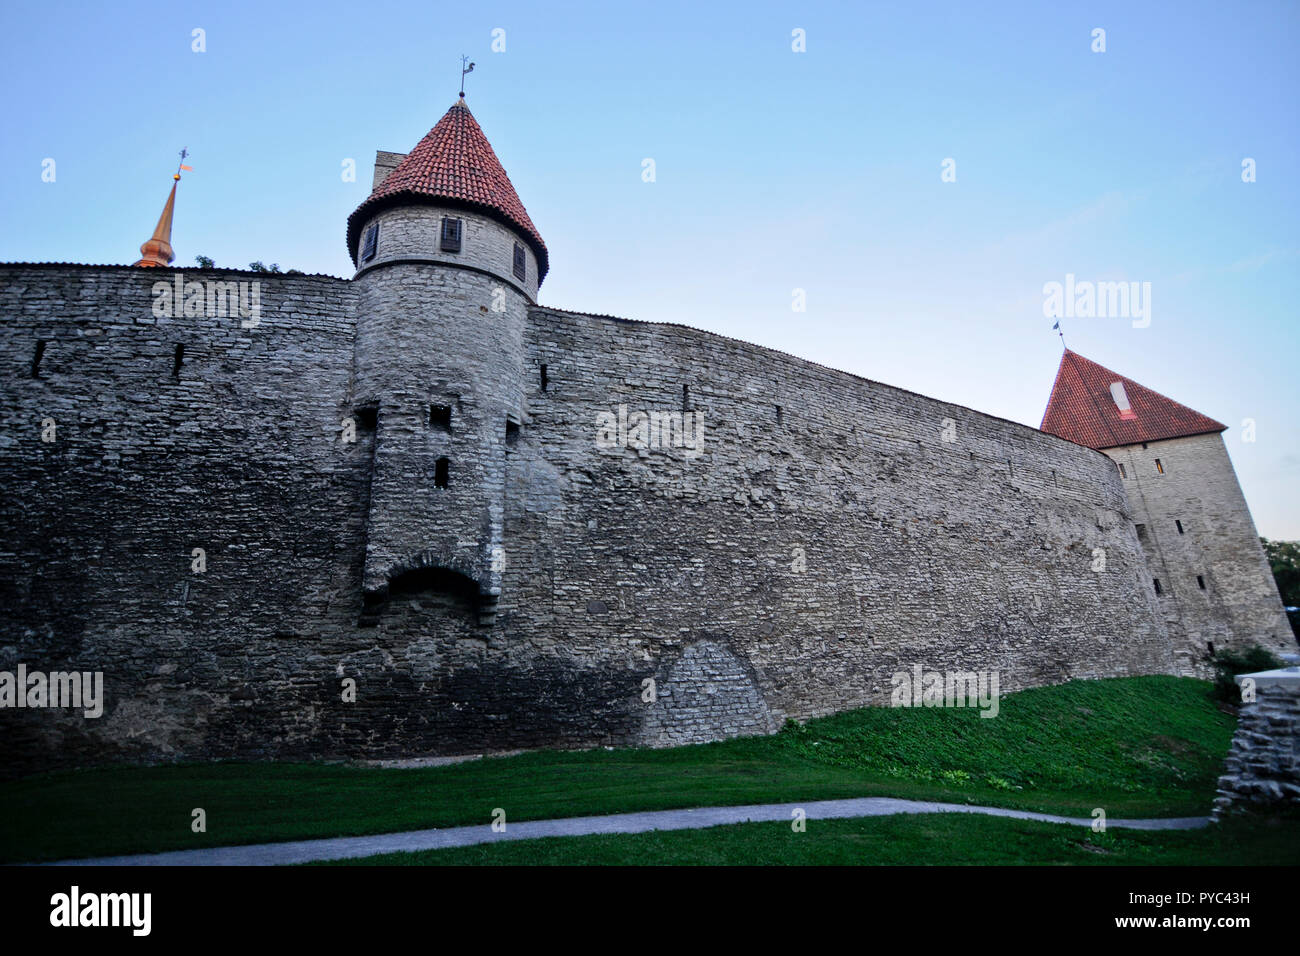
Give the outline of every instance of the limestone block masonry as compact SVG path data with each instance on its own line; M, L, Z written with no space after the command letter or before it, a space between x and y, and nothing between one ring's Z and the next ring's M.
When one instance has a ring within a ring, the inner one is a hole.
M1255 701L1242 704L1238 725L1225 766L1225 773L1219 780L1214 817L1245 811L1266 811L1300 805L1300 666L1283 669L1237 676L1237 684L1250 679L1255 685Z
M526 312L536 293L537 259L512 231L489 219L453 209L427 205L386 210L364 227L378 226L377 254L357 274L358 303L353 404L377 409L378 427L371 482L364 587L373 604L385 596L393 580L434 568L452 570L472 582L485 609L493 608L501 590L507 441L527 417L522 377ZM441 251L438 233L447 218L457 222L462 243L456 253ZM518 245L525 251L525 279L513 274L513 250Z
M1157 603L1170 634L1180 674L1210 677L1209 657L1218 648L1258 644L1277 654L1295 650L1296 646L1269 565L1221 435L1211 433L1109 449L1105 453L1124 466L1124 485L1147 559L1150 587L1161 582Z
M261 324L246 330L236 318L155 318L151 309L156 271L84 266L0 266L4 377L2 584L6 608L0 669L103 670L107 704L98 721L66 710L3 709L6 772L96 761L229 757L403 757L531 747L678 743L776 729L783 721L888 701L891 674L919 663L929 669L1000 670L1003 691L1080 677L1171 672L1176 667L1118 473L1106 456L1035 430L695 329L560 312L507 297L516 314L480 310L496 279L414 262L394 285L332 279L180 270L188 281L261 281ZM639 447L601 441L601 416L617 417L623 411L694 415L704 441ZM424 559L473 584L464 590L418 579L368 608L368 565L399 579ZM444 356L473 348L469 324L514 358L452 364ZM450 436L432 433L426 405L461 390ZM445 446L453 463L449 488L432 487L430 467ZM479 604L498 580L496 614L484 618ZM664 689L653 704L641 699L647 677ZM58 423L55 441L41 441L45 418ZM206 570L192 570L192 549L205 549ZM343 441L343 420L356 420L356 442ZM522 421L511 438L504 415L514 408ZM379 401L376 428L358 410ZM356 680L356 702L343 701L344 680ZM465 485L467 519L452 496Z

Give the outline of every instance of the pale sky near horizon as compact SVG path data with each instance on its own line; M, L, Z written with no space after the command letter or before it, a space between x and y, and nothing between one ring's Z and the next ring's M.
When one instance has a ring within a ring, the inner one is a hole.
M1300 445L1295 424L1300 245L1300 6L1294 3L965 3L523 4L380 3L8 5L0 13L0 69L9 101L0 160L0 261L133 262L157 219L181 145L191 151L172 238L180 266L202 254L235 268L256 260L311 272L350 276L344 220L368 193L375 149L409 151L455 100L461 52L475 60L466 97L548 246L552 268L538 298L547 306L693 325L1037 427L1060 359L1060 343L1043 311L1044 284L1066 280L1150 282L1150 325L1136 329L1129 318L1065 319L1071 349L1230 426L1224 436L1261 535L1300 540ZM806 312L792 311L793 289L805 290ZM55 159L55 182L42 182L43 160ZM793 30L804 30L807 52L792 51ZM1243 441L1242 420L1254 419L1256 441ZM655 160L655 182L642 181L643 160ZM1245 159L1254 160L1256 182L1242 182ZM504 30L504 52L493 52L493 29ZM1105 52L1093 52L1096 28L1105 30ZM193 51L193 30L202 29L206 51ZM347 159L357 166L355 183L340 174ZM956 181L941 180L948 159Z

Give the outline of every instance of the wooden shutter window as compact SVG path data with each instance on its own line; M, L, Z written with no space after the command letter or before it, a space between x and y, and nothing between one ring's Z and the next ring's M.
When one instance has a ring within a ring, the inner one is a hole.
M454 218L442 218L441 229L440 249L445 252L459 253L462 249L462 220Z
M379 228L379 223L374 223L366 230L361 260L365 262L369 261L375 257L377 252L377 243Z

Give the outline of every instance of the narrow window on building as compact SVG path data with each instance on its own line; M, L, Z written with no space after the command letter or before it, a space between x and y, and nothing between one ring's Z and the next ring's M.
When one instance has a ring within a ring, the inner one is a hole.
M450 406L435 404L430 405L430 413L429 424L433 426L444 430L450 432L452 425L452 410Z
M542 391L546 391L548 386L548 369L546 364L540 364L540 386Z
M359 430L367 432L373 432L377 428L378 408L376 405L367 405L356 408L354 415Z
M180 373L184 358L184 346L180 344L175 346L174 355L174 360L172 372L173 379L179 379Z
M40 378L40 365L46 350L47 344L45 340L38 340L34 356L31 367L31 378Z
M1157 458L1155 461L1156 468L1158 473L1162 475L1164 474L1164 469L1161 460Z
M1176 518L1175 522L1177 530L1180 535L1185 533L1182 525L1180 520Z
M1201 590L1206 590L1206 586L1202 575L1196 575L1198 586Z
M1119 472L1122 478L1126 480L1127 476L1125 467L1123 463L1117 463Z
M524 249L520 244L515 242L513 256L513 269L514 275L521 280L526 280L526 257Z
M449 459L446 457L440 457L435 464L435 487L447 489L449 481Z
M775 405L776 416L776 420L779 425L783 423L783 410L781 405Z
M1146 539L1146 525L1140 523L1135 525L1136 533L1139 541L1145 543Z
M1158 578L1153 578L1154 590L1156 595L1162 595L1162 589L1161 584Z
M366 231L364 238L363 249L361 257L362 262L367 262L374 258L377 252L377 244L379 228L379 224L374 222Z
M506 426L506 442L511 445L518 440L520 432L520 425L516 422L507 419Z
M685 411L689 410L689 404L690 400L689 393L689 386L685 384L682 387L682 410Z
M441 234L440 247L442 251L455 253L459 253L462 248L462 220L457 218L443 218L441 222Z
M1207 642L1208 653L1212 657L1216 654L1213 642Z

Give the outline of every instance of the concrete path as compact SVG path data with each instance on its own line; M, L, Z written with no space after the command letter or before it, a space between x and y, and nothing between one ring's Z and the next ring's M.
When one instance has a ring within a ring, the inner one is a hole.
M932 813L968 813L1091 827L1093 820L998 808L884 798L861 798L809 802L657 811L507 823L506 832L493 832L489 824L374 835L210 848L146 854L59 861L50 865L118 866L127 865L213 866L232 865L276 865L372 856L378 854L450 848L500 841L599 834L626 834L660 830L694 829L749 822L790 822L795 808L803 808L808 820ZM1209 817L1107 820L1107 827L1146 830L1175 830L1200 828L1210 822Z

